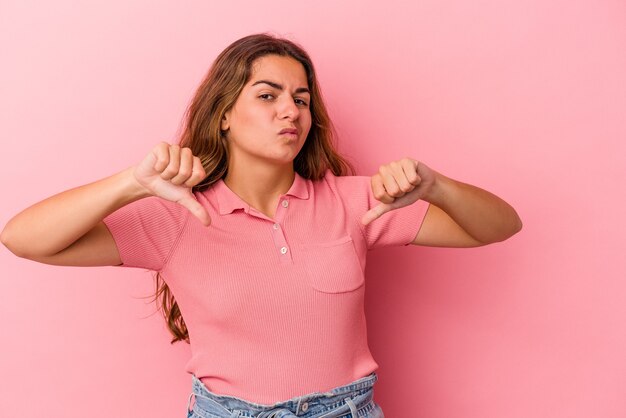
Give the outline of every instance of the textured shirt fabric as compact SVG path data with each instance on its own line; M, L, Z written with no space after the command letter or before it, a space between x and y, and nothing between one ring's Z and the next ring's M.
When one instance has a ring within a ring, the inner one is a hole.
M316 181L306 179L297 174L288 192L281 196L273 219L247 204L220 179L205 191L193 193L211 216L211 226L205 227L183 206L154 196L134 201L103 219L116 243L123 266L159 271L175 297L189 332L191 355L185 370L197 376L210 391L262 404L270 404L314 392L326 391L366 376L379 368L368 348L364 302L366 253L375 248L408 245L415 239L429 204L421 199L409 206L390 211L366 226L360 223L361 216L380 203L374 198L369 176L336 176L328 169L323 179Z

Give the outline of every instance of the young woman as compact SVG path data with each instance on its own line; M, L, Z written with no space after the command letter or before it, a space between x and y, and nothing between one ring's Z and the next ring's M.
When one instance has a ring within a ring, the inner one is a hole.
M82 266L123 266L154 270L167 324L176 340L191 343L192 357L186 367L192 378L187 417L383 417L382 409L372 399L377 366L368 348L364 312L364 273L367 251L380 247L411 244L433 246L472 247L504 240L521 230L521 222L513 208L490 192L447 178L416 159L405 158L383 165L373 177L355 176L352 166L334 150L334 131L322 99L313 65L305 50L293 42L263 33L236 40L217 57L187 111L185 129L178 144L158 143L140 163L101 180L50 197L18 213L3 229L1 240L15 255L48 264Z

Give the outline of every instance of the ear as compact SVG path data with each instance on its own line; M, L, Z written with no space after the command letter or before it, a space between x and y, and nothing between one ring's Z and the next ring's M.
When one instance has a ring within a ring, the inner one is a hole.
M223 131L227 131L229 129L229 125L230 111L226 111L221 121L221 128L219 128Z

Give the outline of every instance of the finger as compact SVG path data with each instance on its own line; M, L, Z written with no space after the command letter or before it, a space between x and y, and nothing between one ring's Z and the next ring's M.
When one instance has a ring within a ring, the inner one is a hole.
M208 226L212 223L209 215L205 208L197 201L190 191L189 195L183 198L177 202L189 210L204 226Z
M412 161L406 158L398 161L391 164L394 176L400 190L400 194L396 196L396 198L404 195L412 191L416 187L409 180L407 173L408 171L410 174L411 167L408 165L412 164Z
M404 194L399 185L395 177L398 176L398 168L397 163L394 162L384 167L383 171L381 173L382 178L385 190L388 195L393 198L398 197ZM404 174L401 175L404 176Z
M160 173L166 168L169 163L169 144L165 142L162 142L155 146L152 153L155 157L154 170Z
M180 157L179 168L178 173L170 180L174 185L179 185L187 181L192 174L193 166L193 156L191 151L188 147L180 148Z
M384 186L382 178L380 174L377 174L371 177L371 181L372 191L375 198L380 201L384 203L389 203L393 202L394 198L388 194Z
M361 219L361 223L364 225L367 225L384 214L392 209L392 207L384 203L381 203L373 208L366 212Z
M206 172L199 157L193 156L193 163L192 176L183 184L187 187L193 187L206 178Z
M408 181L412 186L411 190L416 186L421 183L421 178L418 174L417 168L418 162L414 160L409 158L402 159L402 167L406 177Z
M179 171L180 165L180 146L176 144L169 146L169 163L167 167L163 171L160 176L166 180L172 179Z

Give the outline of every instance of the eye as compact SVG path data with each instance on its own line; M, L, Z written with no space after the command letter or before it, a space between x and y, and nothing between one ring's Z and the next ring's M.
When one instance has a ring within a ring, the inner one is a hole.
M270 99L266 97L273 97L273 95L269 93L265 93L258 96L261 99L265 101L270 100ZM293 99L300 104L305 107L308 107L308 103L305 100L298 98Z
M308 106L307 102L305 100L296 98L295 100L298 101L300 101L302 105L306 107L307 106Z

